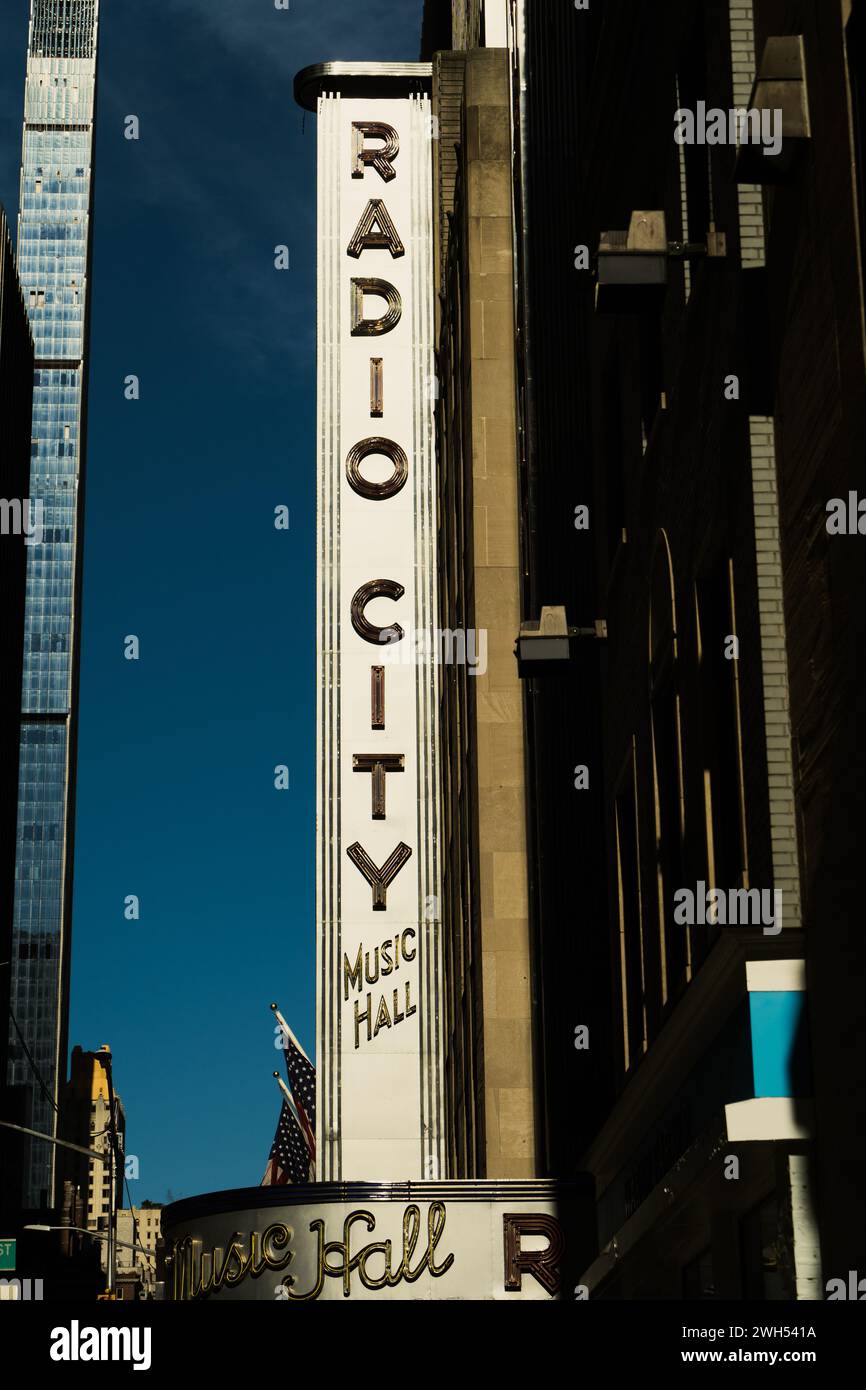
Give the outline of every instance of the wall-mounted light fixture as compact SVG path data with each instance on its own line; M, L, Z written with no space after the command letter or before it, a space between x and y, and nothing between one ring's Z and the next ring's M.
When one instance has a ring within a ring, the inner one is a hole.
M601 313L643 313L661 310L668 280L668 261L704 258L720 259L726 255L725 234L717 231L712 223L705 242L668 241L665 211L633 211L628 231L608 231L601 234L597 259L596 310Z
M771 184L783 182L791 173L806 142L811 136L804 42L802 35L767 38L749 101L749 110L759 113L762 120L769 116L774 132L782 138L778 152L766 152L763 145L753 141L740 143L736 163L736 181L745 184Z
M597 620L593 627L569 627L567 620L565 606L542 607L540 620L521 623L515 649L520 679L566 672L574 658L578 643L588 640L604 640L607 636L606 620Z

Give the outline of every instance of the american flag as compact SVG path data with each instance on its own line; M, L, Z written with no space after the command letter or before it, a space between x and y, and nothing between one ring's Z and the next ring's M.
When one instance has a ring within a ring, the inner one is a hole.
M261 1185L283 1185L291 1183L305 1183L311 1179L311 1161L306 1140L286 1100L284 1099L268 1162Z
M286 1067L289 1085L307 1143L310 1159L314 1164L316 1155L315 1133L316 1117L316 1075L314 1066L289 1034L283 1032L282 1037Z

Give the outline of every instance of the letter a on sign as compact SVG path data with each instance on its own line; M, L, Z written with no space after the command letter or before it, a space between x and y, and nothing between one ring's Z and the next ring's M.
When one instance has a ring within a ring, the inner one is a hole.
M405 255L405 249L384 203L381 199L371 199L368 204L348 245L347 251L349 256L358 259L364 249L387 249L395 259Z

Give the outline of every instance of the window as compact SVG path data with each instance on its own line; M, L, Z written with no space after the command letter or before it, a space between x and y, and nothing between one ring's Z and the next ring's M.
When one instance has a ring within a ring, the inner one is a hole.
M653 773L655 794L656 856L661 965L662 970L661 993L663 1004L689 976L691 963L691 928L674 922L674 893L684 886L684 814L681 751L679 677L672 563L666 535L660 531L654 558L651 584L649 644Z
M684 238L693 241L705 241L712 216L710 146L702 143L678 146L683 163L684 203ZM689 21L679 59L679 69L677 77L677 106L696 112L698 101L707 101L708 91L706 54L707 48L703 6L692 6L690 10Z
M626 542L625 515L625 471L622 391L621 386L621 364L619 352L613 351L605 367L602 386L602 435L603 447L602 470L606 485L606 513L608 544L608 558L612 561L620 542Z
M705 243L714 218L711 149L707 144L677 145L678 175L680 198L680 234L684 242ZM688 21L684 26L676 77L676 108L696 111L698 100L708 101L707 44L703 6L692 6ZM683 260L682 265L684 300L688 301L692 289L693 267L700 264Z
M854 159L860 232L861 274L866 283L866 13L863 0L857 0L846 28L846 46L854 148L853 153Z
M663 363L663 334L660 314L647 312L641 316L637 327L640 358L641 408L644 452L648 445L657 416L665 406L665 397Z
M740 1224L740 1243L742 1274L743 1299L750 1301L779 1301L785 1298L782 1270L778 1204L776 1195L772 1194L743 1218Z
M707 1248L683 1269L683 1299L688 1300L699 1300L714 1299L718 1297L714 1284L712 1254L711 1249Z
M739 692L739 667L735 655L736 624L732 561L725 558L700 579L695 586L697 653L699 671L701 744L704 787L707 883L725 889L748 885Z
M618 905L624 1060L623 1067L626 1073L646 1049L647 1035L645 992L645 972L640 874L634 746L632 741L632 748L615 800L615 822L617 865L616 878Z

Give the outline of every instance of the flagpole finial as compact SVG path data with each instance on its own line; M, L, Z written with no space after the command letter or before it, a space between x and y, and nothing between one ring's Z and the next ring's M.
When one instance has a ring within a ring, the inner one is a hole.
M271 1003L269 1007L272 1011L276 1011L278 1007L276 1003Z
M275 1070L272 1074L274 1078L279 1079L279 1072Z

